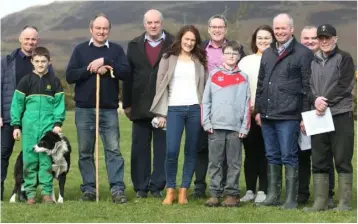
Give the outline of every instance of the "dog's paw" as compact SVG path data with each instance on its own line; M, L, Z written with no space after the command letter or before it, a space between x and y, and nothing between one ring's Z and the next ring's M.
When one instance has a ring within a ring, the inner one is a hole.
M16 194L13 194L9 201L9 203L16 203Z
M58 201L57 199L57 203L61 203L62 204L64 200L63 201L63 197L59 196Z

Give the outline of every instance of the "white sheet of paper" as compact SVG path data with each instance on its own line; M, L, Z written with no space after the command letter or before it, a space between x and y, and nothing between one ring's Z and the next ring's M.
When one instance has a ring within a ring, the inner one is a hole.
M305 129L308 137L309 136L324 133L334 131L334 126L332 116L330 109L331 108L327 108L324 115L320 116L316 115L316 111L314 110L309 111L305 112L302 113L302 117L304 122Z
M304 134L300 131L300 134L298 138L298 143L301 150L302 151L306 150L310 150L311 148L311 137Z

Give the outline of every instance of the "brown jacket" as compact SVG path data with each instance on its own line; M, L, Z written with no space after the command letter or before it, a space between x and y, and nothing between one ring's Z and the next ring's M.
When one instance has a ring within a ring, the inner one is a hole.
M153 100L152 105L150 109L151 112L157 115L166 117L167 116L169 97L169 84L173 77L178 57L179 56L172 55L167 59L163 57L160 62L158 71L157 75L156 90L156 94ZM197 95L200 104L202 102L202 98L208 74L204 67L198 59L194 59L195 67L195 71L197 87Z

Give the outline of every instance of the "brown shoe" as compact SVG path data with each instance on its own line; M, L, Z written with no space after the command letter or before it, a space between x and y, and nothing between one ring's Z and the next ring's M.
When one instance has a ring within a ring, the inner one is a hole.
M53 198L49 195L44 195L42 198L42 203L52 204L55 202L51 199Z
M28 206L29 205L32 205L36 204L36 199L34 198L29 198L27 201Z
M179 204L183 205L188 203L187 197L188 189L186 188L179 188L178 200L178 204Z
M211 197L206 201L205 206L210 207L216 207L220 205L219 200L217 197Z
M236 207L240 205L240 199L238 197L232 196L227 196L223 202L222 201L221 206L226 207Z
M175 188L167 188L166 195L166 196L162 203L164 205L172 205L174 200L176 199L176 192Z

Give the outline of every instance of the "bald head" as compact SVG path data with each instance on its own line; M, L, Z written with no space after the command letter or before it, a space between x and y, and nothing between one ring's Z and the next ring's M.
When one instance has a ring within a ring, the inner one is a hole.
M283 14L279 14L273 18L273 26L274 34L279 45L281 45L285 43L289 40L290 40L293 34L294 30L293 25L293 21L292 17L285 13L281 13Z
M143 20L145 30L150 39L154 40L158 39L162 35L163 23L163 17L161 12L155 9L150 9L152 10L148 10L144 15Z
M33 27L25 27L21 33L20 34L19 39L21 51L26 55L29 56L31 56L33 50L37 45L39 38L37 29Z

